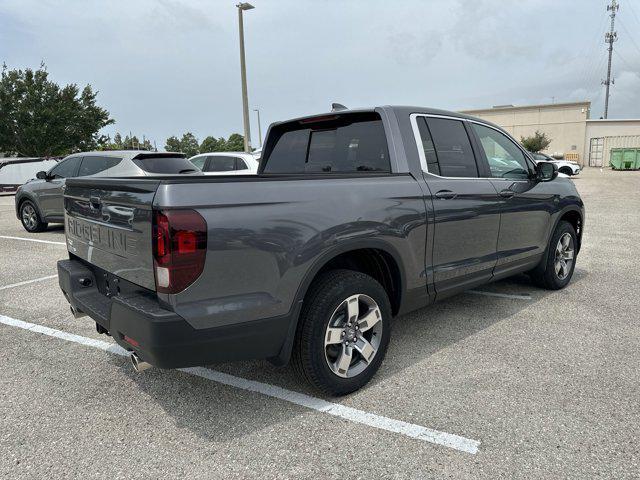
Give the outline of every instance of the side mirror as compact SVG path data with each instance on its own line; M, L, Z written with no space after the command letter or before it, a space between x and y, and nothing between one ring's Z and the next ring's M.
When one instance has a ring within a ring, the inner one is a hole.
M540 161L536 166L536 177L538 181L542 182L546 182L554 180L558 175L558 167L555 163Z
M39 171L38 173L37 171L36 177L37 179L41 179L46 180L47 178L47 172L43 171Z

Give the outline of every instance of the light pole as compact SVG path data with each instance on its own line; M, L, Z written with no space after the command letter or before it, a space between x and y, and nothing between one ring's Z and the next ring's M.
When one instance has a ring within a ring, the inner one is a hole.
M240 46L241 77L242 87L243 112L244 134L244 148L245 152L251 152L250 127L248 104L247 84L246 75L245 52L244 43L243 15L243 11L255 8L250 3L242 2L236 5L238 9L239 32Z
M261 129L260 114L260 110L258 109L254 109L254 110L257 114L257 118L259 133L259 145L261 149L262 147L262 138Z

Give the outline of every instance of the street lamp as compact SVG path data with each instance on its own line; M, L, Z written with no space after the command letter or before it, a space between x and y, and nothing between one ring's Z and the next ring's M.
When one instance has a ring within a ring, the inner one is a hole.
M262 136L261 129L260 114L260 110L258 109L254 109L254 110L257 114L258 127L259 131L259 143L261 149L262 147Z
M248 104L247 84L246 75L245 52L244 43L243 15L243 11L252 9L255 7L247 2L242 2L236 5L238 9L239 32L240 46L241 77L242 87L243 112L244 134L244 152L251 152L250 127Z

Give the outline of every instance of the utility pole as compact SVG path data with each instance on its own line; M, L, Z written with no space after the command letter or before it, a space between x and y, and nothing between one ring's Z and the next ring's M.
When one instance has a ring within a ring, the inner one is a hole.
M616 13L619 8L618 0L611 0L611 5L607 5L607 11L611 12L610 16L611 18L610 31L605 34L605 43L608 43L608 58L607 79L602 83L606 86L604 116L604 120L608 118L608 111L610 91L610 86L616 82L611 77L612 56L613 50L613 44L617 39L617 34L614 30L615 19Z
M243 17L243 11L252 9L255 7L247 2L242 2L236 5L238 9L239 32L240 46L241 75L242 89L243 112L244 134L244 151L248 153L251 152L250 127L248 104L248 100L246 72L244 38Z
M254 109L254 110L257 114L258 127L259 131L259 145L261 149L262 147L262 138L261 127L260 114L260 110L258 109Z

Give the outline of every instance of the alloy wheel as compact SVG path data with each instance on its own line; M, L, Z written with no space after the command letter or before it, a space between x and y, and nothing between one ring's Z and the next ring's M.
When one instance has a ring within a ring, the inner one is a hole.
M562 235L558 241L555 252L555 256L554 267L557 277L562 280L566 279L570 272L574 259L574 243L573 236L567 232Z
M34 208L31 204L25 204L22 209L22 220L24 224L28 230L32 230L36 228L38 220L37 218L37 214Z
M377 303L370 296L363 294L357 294L349 297L340 304L333 313L326 329L324 342L326 362L333 373L339 377L350 378L357 376L367 368L374 358L381 344L383 325L381 311Z

